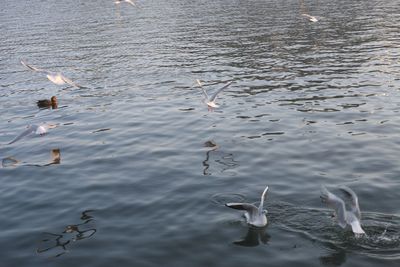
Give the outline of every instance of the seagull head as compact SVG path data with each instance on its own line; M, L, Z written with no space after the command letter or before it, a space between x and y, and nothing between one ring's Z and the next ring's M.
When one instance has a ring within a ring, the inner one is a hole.
M262 214L266 216L268 213L268 211L266 210L264 210L263 209Z

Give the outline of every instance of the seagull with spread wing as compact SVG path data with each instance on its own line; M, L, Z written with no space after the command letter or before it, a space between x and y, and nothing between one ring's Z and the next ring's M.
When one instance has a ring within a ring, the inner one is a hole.
M302 16L308 19L309 21L314 22L318 22L318 18L314 16L312 16L308 14L304 14L306 13L302 14Z
M114 3L117 4L121 4L119 3L125 2L133 6L136 6L136 3L134 1L130 0L115 0Z
M329 207L334 209L337 220L340 227L344 228L349 224L354 234L359 235L365 234L365 232L361 226L361 214L358 201L358 198L355 192L348 187L343 186L339 188L344 194L349 201L350 209L346 209L345 201L337 196L330 192L324 187L321 188L321 197L322 202L326 203Z
M82 86L75 83L71 80L69 79L59 72L53 72L38 68L28 64L22 60L21 59L21 64L28 68L29 69L35 72L42 73L46 74L47 79L48 79L55 84L60 85L62 85L67 84L76 88L82 88Z
M261 198L259 206L257 208L254 204L246 203L226 203L225 206L226 206L233 209L243 210L245 211L244 215L248 224L258 227L263 227L267 225L267 216L266 218L267 211L263 209L263 205L265 196L268 190L268 185L264 190L261 196Z
M43 124L39 125L28 125L26 128L26 130L17 136L11 141L8 144L8 145L12 144L29 135L38 135L42 136L46 134L50 128L55 128L56 126L57 125L49 124Z
M227 83L222 87L215 92L211 97L208 95L206 91L203 87L201 81L197 79L197 83L200 87L205 97L204 102L210 108L216 108L220 106L215 103L216 97L217 99L218 94L228 87L232 82L233 81L231 81Z

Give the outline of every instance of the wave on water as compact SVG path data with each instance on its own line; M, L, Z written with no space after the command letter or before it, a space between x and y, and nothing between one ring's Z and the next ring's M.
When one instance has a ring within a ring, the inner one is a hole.
M244 195L236 193L218 193L211 196L211 202L217 205L219 205L223 206L227 203L234 202L244 202L245 200L245 199Z
M342 229L332 217L332 210L301 207L297 207L291 204L282 202L269 203L269 217L270 223L275 224L289 231L298 233L315 242L333 253L326 257L320 257L321 261L336 261L346 253L358 253L371 257L381 259L400 259L400 216L371 212L362 212L362 225L367 235L360 237L356 237L349 228Z
M62 231L54 232L44 232L36 250L37 254L41 254L49 258L54 258L59 257L70 251L70 247L74 242L86 239L92 237L97 231L94 221L93 217L90 213L94 210L87 210L82 213L80 219L82 223L67 225Z

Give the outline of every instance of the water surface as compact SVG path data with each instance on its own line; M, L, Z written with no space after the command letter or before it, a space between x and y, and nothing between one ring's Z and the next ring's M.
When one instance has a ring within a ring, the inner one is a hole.
M244 266L257 265L280 266L397 266L400 260L399 157L400 66L400 7L397 1L332 1L214 0L182 1L140 0L137 8L124 4L117 6L111 1L4 1L0 11L0 134L1 180L0 195L0 257L4 266L76 266ZM358 193L367 237L359 240L333 223L330 211L319 201L319 187L323 184L333 187L346 184ZM264 229L248 228L239 212L222 206L227 201L257 201L265 185L271 187L266 202L270 224ZM85 87L80 89L52 84L45 76L30 71L20 64L21 58L33 65L62 73ZM221 107L210 113L203 103L201 91L193 84L199 78L211 92L230 80L235 82L217 99ZM24 130L25 125L44 122L59 125L43 137L27 137L11 145L4 145ZM58 108L38 109L36 101L54 96L59 99ZM313 23L302 17L303 12L318 17L320 21Z

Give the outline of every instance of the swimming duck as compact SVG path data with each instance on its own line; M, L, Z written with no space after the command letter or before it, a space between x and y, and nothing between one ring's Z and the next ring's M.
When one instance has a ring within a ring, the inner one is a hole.
M56 96L52 96L50 100L49 99L45 99L39 100L37 102L37 106L40 108L48 108L57 109L58 107L58 103L57 98Z

